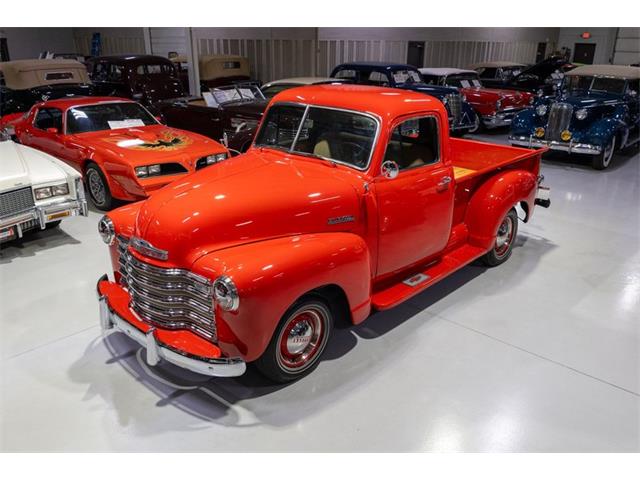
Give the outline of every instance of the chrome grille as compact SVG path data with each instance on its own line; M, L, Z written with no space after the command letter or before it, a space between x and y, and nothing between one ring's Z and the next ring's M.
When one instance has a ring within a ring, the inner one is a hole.
M27 187L0 194L0 217L5 217L14 215L25 212L31 209L35 206L34 199L31 187Z
M561 132L569 128L570 122L573 112L573 108L570 104L564 103L554 103L550 109L546 132L546 138L549 140L561 140Z
M170 329L188 329L209 339L216 340L216 331L211 282L205 278L183 269L157 267L139 260L130 253L126 239L119 237L118 242L120 272L122 276L121 283L127 290L131 298L131 308L143 319L154 325Z
M462 99L460 94L450 94L445 96L446 103L448 111L453 121L456 125L460 123L462 110Z

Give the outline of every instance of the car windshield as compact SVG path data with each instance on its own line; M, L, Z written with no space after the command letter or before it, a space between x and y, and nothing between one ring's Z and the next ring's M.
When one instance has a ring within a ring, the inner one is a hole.
M619 94L624 93L625 85L626 81L624 79L607 77L579 76L568 76L568 88L570 91L575 90L584 90L598 92L605 92Z
M408 84L417 83L421 83L422 79L419 72L413 70L405 69L398 69L392 71L392 76L394 81L396 85Z
M208 106L213 106L222 105L226 103L234 102L247 101L264 100L265 96L257 85L253 84L236 84L238 85L233 85L209 89L209 92L204 92L203 95Z
M362 170L368 166L377 131L377 122L370 116L350 111L338 110L324 107L283 104L276 104L270 108L256 138L255 146L274 148L342 163Z
M474 87L481 87L482 85L479 79L477 74L467 73L463 74L458 74L450 75L446 77L446 84L447 86L467 88Z
M151 114L138 104L133 102L115 102L109 103L90 105L72 108L67 111L67 134L76 134L96 131L109 130L121 128L139 127L157 124L156 120Z

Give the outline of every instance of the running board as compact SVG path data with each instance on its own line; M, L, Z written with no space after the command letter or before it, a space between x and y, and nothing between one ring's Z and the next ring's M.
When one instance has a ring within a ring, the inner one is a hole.
M416 295L432 285L458 270L487 252L483 249L466 244L446 255L437 263L430 266L422 272L418 272L387 288L377 292L372 295L372 306L378 310L383 310L391 308Z

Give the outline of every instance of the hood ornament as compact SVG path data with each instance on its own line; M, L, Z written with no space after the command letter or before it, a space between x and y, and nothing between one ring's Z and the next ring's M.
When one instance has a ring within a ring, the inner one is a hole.
M160 260L168 260L168 251L159 249L155 247L145 240L135 237L131 237L129 244L132 248L142 255Z

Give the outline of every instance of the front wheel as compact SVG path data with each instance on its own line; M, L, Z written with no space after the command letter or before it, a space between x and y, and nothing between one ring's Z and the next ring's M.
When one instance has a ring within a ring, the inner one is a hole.
M601 153L593 157L592 165L594 169L599 170L603 170L609 167L615 150L615 135L605 147Z
M496 236L496 240L493 248L481 258L481 262L490 267L496 266L505 262L510 257L517 234L518 226L518 218L516 210L512 208L503 219L498 228Z
M476 115L476 119L474 123L474 126L468 130L468 133L472 134L481 132L483 128L482 122L479 115Z
M99 209L105 211L110 210L113 205L113 199L107 181L99 167L96 164L92 163L87 167L85 176L89 194L95 206Z
M261 357L254 363L261 373L272 380L281 383L293 381L303 376L316 366L325 348L333 326L333 314L328 304L321 298L314 296L306 296L294 304L283 316L267 348Z

